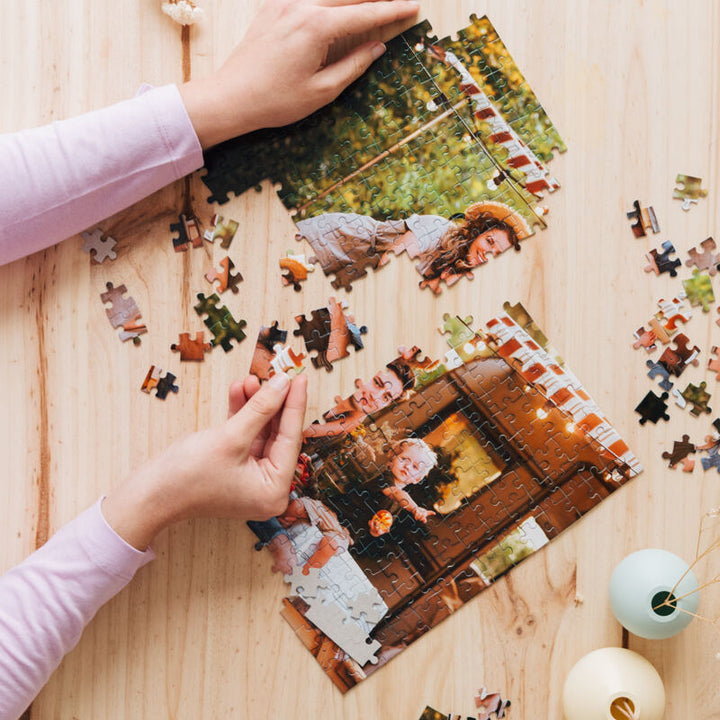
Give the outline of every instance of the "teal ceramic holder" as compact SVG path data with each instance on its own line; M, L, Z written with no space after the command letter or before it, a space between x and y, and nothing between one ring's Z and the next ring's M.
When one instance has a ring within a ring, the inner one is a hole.
M699 604L698 581L686 562L672 553L659 549L646 549L631 554L621 561L615 569L610 580L610 602L612 610L620 624L633 634L646 639L661 639L668 638L680 632L691 622Z

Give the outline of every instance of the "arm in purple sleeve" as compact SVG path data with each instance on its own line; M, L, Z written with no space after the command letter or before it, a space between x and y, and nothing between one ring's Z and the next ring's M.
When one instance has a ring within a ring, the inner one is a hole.
M0 265L43 249L89 227L202 166L202 149L177 87L169 85L145 91L133 98L100 110L38 128L0 135Z
M84 628L100 607L124 587L139 568L154 558L151 549L140 552L124 541L105 521L98 502L60 530L41 548L0 578L0 720L11 720L18 717L34 698L65 655L76 645Z

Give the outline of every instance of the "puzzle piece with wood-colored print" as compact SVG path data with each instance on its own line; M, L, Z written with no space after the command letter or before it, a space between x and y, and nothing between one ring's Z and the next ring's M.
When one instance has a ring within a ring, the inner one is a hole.
M695 267L701 270L707 270L712 277L717 273L718 265L720 262L720 254L716 253L716 243L712 237L708 237L700 243L703 250L699 253L696 247L691 248L688 252L688 258L685 263L686 267Z
M690 383L682 393L683 398L692 406L690 410L691 414L696 417L700 416L703 412L708 414L712 412L711 408L707 404L711 397L710 393L705 391L706 386L706 382L702 381L697 385Z
M176 376L169 372L162 376L163 369L158 366L152 364L141 386L141 390L147 394L151 394L151 390L155 389L157 399L165 400L169 392L177 393L180 389L174 383Z
M654 272L657 276L667 272L671 277L677 276L677 268L682 265L681 259L672 259L670 256L675 254L675 249L673 244L669 241L664 241L661 245L662 252L658 249L653 249L646 253L648 264L644 267L645 272Z
M191 340L190 333L180 333L178 343L170 345L173 352L180 352L180 361L204 361L205 353L209 352L212 348L211 343L204 343L204 331L198 331L194 340Z
M284 286L292 285L295 291L300 291L302 288L301 283L308 278L308 273L315 271L315 265L306 258L305 254L295 254L292 250L288 250L285 256L279 259L279 265L280 269L285 271L281 278Z
M101 264L105 259L114 260L118 257L114 249L117 241L113 238L104 234L102 228L96 228L91 231L85 231L81 233L84 243L81 249L84 252L91 255L94 261Z
M708 190L702 187L702 179L700 178L683 174L678 174L676 178L676 186L673 192L673 198L683 200L682 207L683 211L689 211L693 204L697 204L699 199L707 196Z
M127 289L124 284L115 288L112 282L106 282L106 291L100 295L103 304L112 303L112 308L106 308L106 314L113 328L122 328L118 335L121 341L132 339L135 345L139 345L141 341L139 336L147 332L147 327L137 321L141 318L141 313L133 297L125 297Z
M643 208L638 200L633 202L633 209L626 213L627 218L633 221L631 228L635 237L637 238L646 236L647 232L651 230L655 234L661 231L653 207Z
M212 216L210 229L206 230L203 237L209 242L213 242L220 239L220 247L227 250L232 242L239 226L237 221L230 219L225 221L222 215L216 214Z
M218 282L217 290L222 293L229 289L236 295L239 291L238 284L243 281L243 275L238 271L237 273L233 272L235 265L228 255L220 260L220 269L213 268L211 272L206 273L205 278L212 284Z
M715 300L711 279L708 274L695 269L691 278L684 280L683 285L686 295L692 306L701 305L703 312L709 312L710 306Z
M186 251L191 243L194 248L203 247L203 235L201 234L200 223L197 217L191 214L180 214L177 223L170 223L170 232L175 234L172 238L173 247L176 252Z
M681 441L674 441L672 452L664 451L661 456L668 461L668 468L675 469L678 464L682 462L682 471L688 473L693 471L695 462L687 456L696 452L696 446L691 442L688 435L684 434Z
M204 322L214 336L211 342L212 347L220 345L226 353L231 351L234 346L231 341L234 339L238 344L244 340L246 336L243 328L247 325L245 320L236 321L226 306L217 307L220 299L216 293L207 297L202 293L198 293L197 298L200 302L193 307L199 316L206 315Z

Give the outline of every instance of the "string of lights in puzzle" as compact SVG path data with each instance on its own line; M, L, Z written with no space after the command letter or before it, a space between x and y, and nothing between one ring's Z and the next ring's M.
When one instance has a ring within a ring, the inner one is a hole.
M648 377L656 381L663 393L648 392L634 410L640 415L640 424L670 419L667 400L672 393L675 404L682 409L688 409L694 418L713 413L709 403L712 394L707 390L707 382L691 383L682 391L674 385L688 366L698 367L701 349L692 343L684 333L679 332L679 325L687 323L692 316L689 306L698 306L707 314L715 300L712 281L720 266L720 255L713 237L708 237L688 251L685 267L693 268L692 276L681 281L682 287L677 296L669 301L663 298L658 301L659 311L634 333L634 349L644 348L647 354L653 354L663 345L663 351L657 359L647 358ZM662 455L672 470L681 464L684 472L692 472L696 462L689 456L702 451L701 464L704 471L714 467L720 474L720 417L713 421L711 430L702 443L692 443L687 433ZM671 241L663 241L659 247L646 253L648 263L644 269L658 275L667 274L674 279L683 265ZM653 207L644 208L637 199L627 214L635 237L640 238L659 233L660 225ZM683 201L682 209L688 211L707 195L700 178L678 174L673 197ZM716 346L712 346L706 368L716 374L716 380L720 381L720 352Z

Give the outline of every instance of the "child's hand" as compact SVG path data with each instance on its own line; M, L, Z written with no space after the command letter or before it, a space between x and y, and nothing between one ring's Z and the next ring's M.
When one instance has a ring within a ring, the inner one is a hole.
M252 376L232 384L229 393L229 419L219 427L195 433L180 440L140 468L128 481L105 499L102 508L106 520L128 543L144 550L158 532L175 521L195 517L236 518L246 520L264 520L282 513L286 506L301 443L306 400L306 377L298 376L291 382L285 374L279 373L260 389L258 380Z
M419 3L401 0L266 0L240 43L220 69L207 78L189 81L180 88L186 108L203 148L260 128L281 126L297 121L336 98L346 86L359 77L385 49L381 41L363 42L334 62L327 64L328 53L334 44L382 28L384 39L392 37L399 29L390 24L415 17Z

